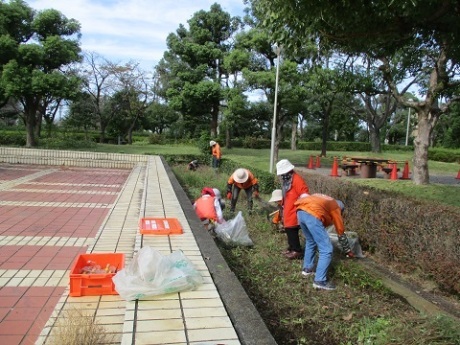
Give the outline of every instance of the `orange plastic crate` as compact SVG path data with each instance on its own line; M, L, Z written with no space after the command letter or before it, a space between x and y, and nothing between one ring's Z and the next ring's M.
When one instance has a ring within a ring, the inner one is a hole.
M142 234L161 235L182 234L183 230L181 225L179 221L175 218L158 218L152 217L154 218L141 218L139 223L140 233Z
M118 294L115 289L114 283L112 282L112 278L120 269L124 268L125 256L123 253L92 253L90 254L80 254L75 261L70 272L70 296L76 297L83 296L116 295ZM89 266L89 262L92 262L104 269L107 265L115 267L115 272L103 273L81 273L84 266Z

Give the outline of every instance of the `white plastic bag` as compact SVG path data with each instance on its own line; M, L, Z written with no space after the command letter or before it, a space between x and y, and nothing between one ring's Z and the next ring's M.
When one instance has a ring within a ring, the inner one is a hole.
M355 257L359 258L363 258L364 256L362 252L362 249L359 243L358 233L350 231L344 231L347 236L350 247L351 250ZM328 235L334 247L342 251L342 249L338 240L338 236L335 230L334 224L326 228Z
M253 246L253 243L249 236L246 224L241 211L239 211L236 217L228 221L216 225L215 230L216 236L225 243L230 245Z
M112 279L115 285L115 289L123 299L128 300L140 299L146 296L158 295L172 293L189 290L193 290L203 283L203 279L200 273L194 268L193 264L184 254L181 250L176 251L167 256L162 255L160 252L148 246L140 249L127 267L119 271Z

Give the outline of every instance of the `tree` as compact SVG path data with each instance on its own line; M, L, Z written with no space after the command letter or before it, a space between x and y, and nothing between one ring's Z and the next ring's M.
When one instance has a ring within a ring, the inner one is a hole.
M201 132L200 126L207 125L213 138L217 135L218 119L223 94L222 90L225 86L223 64L223 59L230 49L229 39L238 26L238 20L230 17L230 15L222 10L221 6L215 3L208 12L203 10L195 13L188 22L189 26L188 31L182 23L175 33L171 33L167 39L168 51L165 52L157 70L162 79L162 83L167 86L166 98L170 105L184 116L184 120L189 123L191 128L197 132Z
M15 0L8 3L0 2L0 31L1 35L0 44L3 56L0 60L0 82L3 99L13 98L22 105L22 118L25 124L27 133L26 147L35 147L40 134L42 115L48 113L46 109L52 100L69 99L75 96L78 92L79 78L72 73L68 74L64 71L65 66L80 61L79 33L80 25L75 19L68 19L58 11L51 9L38 12L33 10L22 1Z
M112 112L103 110L107 105L107 101L111 95L116 91L116 74L115 72L117 65L109 61L95 52L88 52L84 54L83 66L81 66L80 75L83 81L82 86L82 92L88 96L88 100L93 108L92 112L98 125L99 131L99 142L103 143L105 140L106 129L114 115Z
M380 61L379 69L393 96L400 104L415 110L418 118L418 129L414 144L413 176L415 184L429 184L428 161L428 150L433 129L442 114L448 110L452 103L458 101L458 72L460 61L460 27L458 2L453 0L435 1L430 0L408 1L359 1L349 2L345 1L333 2L317 0L295 2L282 0L250 0L251 4L264 14L265 23L278 35L280 40L288 45L298 45L303 40L311 40L311 37L317 37L320 43L346 53L368 57ZM396 71L403 71L406 79L419 85L419 92L424 96L418 101L410 101L404 97L405 92L401 92L398 82L394 77ZM445 98L445 107L440 107L440 98Z

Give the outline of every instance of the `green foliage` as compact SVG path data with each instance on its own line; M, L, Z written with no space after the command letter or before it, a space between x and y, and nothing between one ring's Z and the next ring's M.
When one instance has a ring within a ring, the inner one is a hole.
M430 160L442 162L455 162L460 163L460 154L459 150L453 150L437 148L433 148L428 150L428 159Z
M84 140L78 139L74 137L64 137L60 138L54 137L56 138L46 138L40 139L39 144L39 148L50 149L59 149L63 150L72 149L88 149L93 150L96 146L96 142L89 140Z
M22 131L0 130L0 145L9 146L25 146L26 142L26 133Z
M240 200L237 205L243 212L250 236L255 245L251 248L229 247L216 242L231 269L237 276L275 338L279 345L306 344L376 344L458 345L460 337L456 321L448 317L423 317L399 297L389 292L372 270L365 269L358 260L345 259L334 253L330 273L332 278L339 288L332 293L323 293L313 290L310 279L301 278L301 262L286 261L279 253L286 247L286 236L282 233L274 232L266 218L266 214L274 210L268 204L255 201L253 215L248 215L244 210L245 205ZM223 191L228 174L216 173L209 167L202 167L197 171L188 171L185 165L173 165L173 170L191 201L198 197L202 187L211 185ZM325 191L351 197L353 186L348 186L343 182L328 178L315 177L308 174L306 179L315 192L320 185ZM226 161L226 169L232 171L238 165L234 162ZM355 223L346 218L346 224L353 228ZM357 188L356 195L363 195L363 190ZM395 213L388 213L387 217L392 220ZM262 199L267 199L270 194L261 194ZM230 219L228 213L224 212L226 219ZM355 209L353 204L346 209ZM377 216L385 217L381 211ZM412 242L415 236L411 235Z
M200 152L204 155L210 155L212 151L210 145L211 137L208 132L203 131L200 136L199 140L197 142L197 146Z

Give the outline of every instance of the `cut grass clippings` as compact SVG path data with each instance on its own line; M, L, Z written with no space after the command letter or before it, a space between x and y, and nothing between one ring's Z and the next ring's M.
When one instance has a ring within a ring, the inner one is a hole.
M338 286L336 291L317 291L312 286L312 278L304 278L301 274L302 260L288 261L281 253L287 246L286 235L273 229L266 216L272 209L265 203L255 201L253 214L249 216L246 209L245 194L241 193L236 209L242 211L254 246L250 248L240 247L230 248L217 242L228 264L237 276L279 345L348 344L392 344L443 345L460 344L460 331L453 320L447 317L426 317L422 315L401 298L386 288L376 275L368 271L359 263L359 259L348 259L335 252L328 277ZM199 197L200 190L206 186L219 188L223 192L229 174L221 172L216 174L211 168L203 166L196 172L188 171L185 166L174 166L173 171L192 201ZM227 207L224 213L226 219L231 219ZM268 199L269 195L263 195L264 200Z

